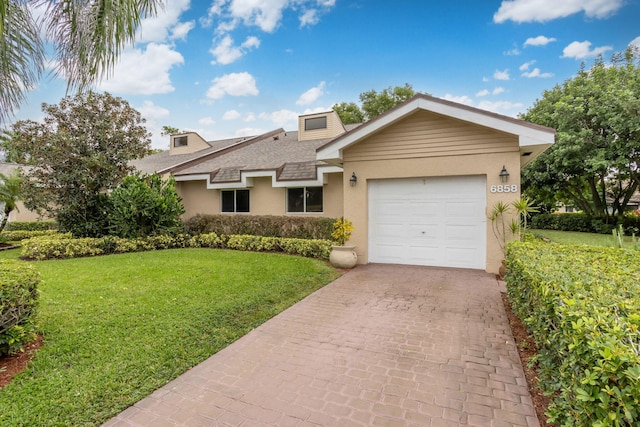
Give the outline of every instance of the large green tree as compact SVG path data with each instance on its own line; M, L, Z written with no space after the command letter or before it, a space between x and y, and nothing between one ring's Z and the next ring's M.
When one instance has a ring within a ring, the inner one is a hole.
M132 170L129 161L147 154L150 147L150 136L138 111L131 107L126 100L107 94L91 93L64 98L58 105L43 104L44 124L28 120L16 122L9 133L11 137L1 141L9 160L31 166L23 187L23 199L27 208L45 212L57 219L60 227L77 235L94 236L104 233L108 208L107 192L117 187Z
M640 72L638 52L628 48L626 52L614 54L608 64L600 57L589 70L582 65L576 76L546 92L521 118L528 121L555 128L557 132L555 144L523 170L523 187L530 196L548 203L561 202L576 206L590 215L607 217L621 215L634 193L638 190L640 183Z
M0 0L0 122L6 120L25 99L26 92L36 85L45 67L46 60L45 45L52 47L54 60L57 65L56 72L67 80L68 90L87 90L93 82L106 76L112 68L123 48L134 41L135 33L143 17L155 15L163 0ZM36 21L35 12L37 8L44 9L40 19Z
M359 97L361 103L361 107L353 102L342 102L334 105L332 109L337 113L344 124L361 123L372 119L397 105L402 103L413 97L416 93L411 85L407 83L403 86L389 87L379 92L372 90L361 93Z

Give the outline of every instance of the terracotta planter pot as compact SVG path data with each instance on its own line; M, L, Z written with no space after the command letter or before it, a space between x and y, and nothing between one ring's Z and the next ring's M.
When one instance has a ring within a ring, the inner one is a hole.
M357 256L355 250L355 246L332 246L332 250L330 254L330 261L331 265L337 268L352 268L356 265L357 261Z

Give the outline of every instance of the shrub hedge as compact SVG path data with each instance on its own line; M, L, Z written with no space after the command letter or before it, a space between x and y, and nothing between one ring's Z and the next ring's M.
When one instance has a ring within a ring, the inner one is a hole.
M0 260L0 356L13 353L21 349L23 345L35 339L35 316L38 303L38 292L37 288L40 282L40 276L31 265L14 260Z
M9 222L5 227L5 231L15 231L19 230L28 231L38 231L53 230L57 230L57 222L50 220L45 221L18 222Z
M630 235L634 233L638 234L640 227L640 216L632 214L623 217L619 219L615 219L610 223L606 223L603 218L594 217L581 213L562 213L558 214L538 214L532 217L531 228L567 231L587 232L594 233L609 234L621 224L626 234Z
M292 216L265 216L243 215L211 215L199 214L185 221L185 230L191 235L204 234L213 232L219 235L250 235L271 237L330 240L333 229L334 218L327 218Z
M23 241L21 257L25 259L37 260L70 258L152 250L193 247L201 247L255 251L273 251L323 259L328 259L332 243L331 241L318 239L301 239L268 237L247 235L219 235L214 232L193 236L186 234L150 236L145 238L127 239L111 236L99 238L72 238L68 235L56 235L37 237Z
M34 237L47 236L58 234L56 230L50 229L52 230L19 230L7 231L5 230L0 234L5 241L20 241ZM70 233L66 235L70 237Z
M557 425L596 426L623 426L638 425L640 420L640 254L636 251L627 251L619 249L559 245L535 242L513 242L508 245L506 282L509 299L514 310L533 335L539 350L537 358L541 386L552 399L549 409L550 421Z

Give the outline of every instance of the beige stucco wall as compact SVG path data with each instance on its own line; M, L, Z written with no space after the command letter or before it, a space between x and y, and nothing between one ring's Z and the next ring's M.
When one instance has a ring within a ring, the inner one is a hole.
M487 216L497 201L509 203L520 198L520 164L517 137L474 126L469 126L459 121L422 114L416 116L402 121L370 139L344 151L344 176L351 176L353 171L359 179L355 187L350 187L347 179L343 184L344 194L344 216L353 222L355 228L349 243L355 245L359 263L368 263L368 181L374 179L485 175L487 183L486 196L487 203L486 210ZM503 257L499 242L494 235L491 221L487 220L486 239L487 243L486 272L497 273ZM518 193L494 193L490 191L492 185L501 185L499 174L504 164L510 173L508 185L517 185ZM438 122L425 123L422 127L416 125L418 121L428 122L434 117ZM411 129L411 140L407 138L407 131ZM442 146L443 140L449 144ZM371 147L365 146L372 141ZM455 146L455 151L449 148ZM411 150L415 151L407 156Z
M342 217L343 203L342 173L333 173L328 175L327 184L323 185L323 198L324 212L320 214L302 213L286 213L286 187L272 187L272 177L263 177L253 178L250 189L250 212L246 215L295 215L329 217ZM197 181L183 181L177 182L177 192L183 200L185 211L183 218L187 219L200 213L205 214L220 214L220 190L207 188L204 180ZM297 185L291 183L292 187Z
M10 213L9 218L9 222L29 222L43 220L49 219L45 217L40 217L36 212L26 209L23 203L19 201L17 204L17 208Z

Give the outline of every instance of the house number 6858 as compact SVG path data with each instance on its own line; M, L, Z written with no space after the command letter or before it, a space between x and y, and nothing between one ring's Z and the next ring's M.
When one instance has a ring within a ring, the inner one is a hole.
M516 193L518 190L518 186L515 184L511 185L492 185L490 188L490 192L493 193Z

